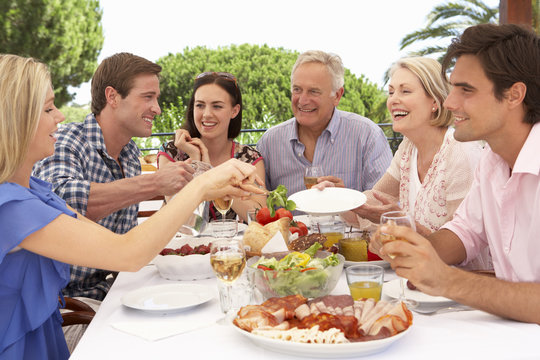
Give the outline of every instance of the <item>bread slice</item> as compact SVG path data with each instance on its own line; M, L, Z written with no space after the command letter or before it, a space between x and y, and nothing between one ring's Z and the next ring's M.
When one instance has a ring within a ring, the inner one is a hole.
M274 235L279 231L280 231L288 248L288 245L290 220L288 217L284 217L263 226L256 222L251 222L248 226L244 233L243 239L244 245L250 246L251 252L260 254L263 248Z
M270 238L274 236L278 230L279 231L280 231L287 246L288 247L289 236L290 234L289 230L290 224L290 218L286 217L284 217L265 225L264 227L268 229L272 235L271 234Z

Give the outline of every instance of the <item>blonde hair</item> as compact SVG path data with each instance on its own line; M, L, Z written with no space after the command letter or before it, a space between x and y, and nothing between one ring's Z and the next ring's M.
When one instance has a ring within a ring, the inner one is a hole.
M31 58L25 58L14 55L0 54L0 183L6 182L22 164L27 154L30 143L35 133L44 104L47 92L51 82L47 66Z
M430 122L432 126L441 127L447 127L453 124L453 117L450 111L443 107L443 103L447 96L450 90L449 82L442 76L441 65L438 61L430 58L422 57L406 57L395 62L391 67L389 72L390 78L396 70L402 68L407 69L417 76L421 83L426 93L429 97L433 98L437 105L437 108L433 118Z
M294 73L299 66L305 63L320 63L326 66L332 78L332 90L335 92L344 86L344 67L341 59L338 55L317 50L309 50L299 55L291 71L291 83L292 85Z

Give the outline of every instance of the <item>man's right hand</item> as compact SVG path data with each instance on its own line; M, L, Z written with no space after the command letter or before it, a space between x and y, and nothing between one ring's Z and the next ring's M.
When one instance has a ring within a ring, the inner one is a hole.
M160 169L153 174L155 182L159 190L159 193L168 196L172 196L182 189L185 185L193 179L194 170L189 163L191 161L185 161L169 162L160 166Z

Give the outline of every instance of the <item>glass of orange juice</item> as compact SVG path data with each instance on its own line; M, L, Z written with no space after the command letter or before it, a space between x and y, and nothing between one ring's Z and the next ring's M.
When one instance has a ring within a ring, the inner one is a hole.
M325 248L329 248L334 245L338 244L340 240L344 238L344 235L346 224L342 221L333 216L318 216L311 218L311 227L312 232L319 233L323 234L327 239L323 245Z
M384 269L380 266L368 264L360 264L358 265L350 266L345 269L347 282L352 296L354 300L372 298L378 302L381 298L382 288L384 277Z

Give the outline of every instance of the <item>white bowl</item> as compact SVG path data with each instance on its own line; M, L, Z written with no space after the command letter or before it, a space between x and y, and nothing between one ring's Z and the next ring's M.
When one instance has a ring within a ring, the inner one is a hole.
M171 280L197 280L210 278L214 276L212 268L210 264L210 254L202 255L198 254L197 254L183 256L177 255L159 255L154 259L154 263L157 267L159 272L162 277Z

